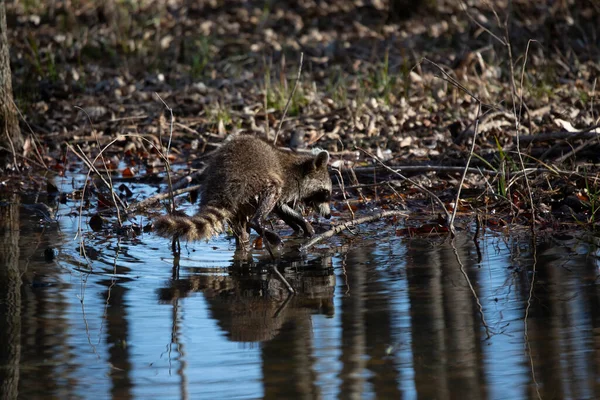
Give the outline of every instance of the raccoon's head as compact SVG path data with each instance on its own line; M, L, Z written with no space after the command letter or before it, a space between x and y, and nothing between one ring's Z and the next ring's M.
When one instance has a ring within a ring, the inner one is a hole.
M327 167L329 159L329 152L322 150L312 158L306 161L304 175L301 182L300 195L302 202L311 207L322 216L328 219L331 218L330 201L332 190L332 182Z

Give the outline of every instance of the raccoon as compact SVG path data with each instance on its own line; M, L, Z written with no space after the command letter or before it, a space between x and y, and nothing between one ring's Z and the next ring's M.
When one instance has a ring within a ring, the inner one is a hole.
M155 220L154 229L160 236L181 238L189 241L207 239L223 231L225 223L229 225L236 238L237 249L248 247L251 228L273 245L281 245L281 239L276 233L264 227L265 218L272 211L297 232L302 231L307 238L314 234L314 229L298 209L303 206L308 206L327 219L331 218L330 203L332 188L332 182L327 169L330 154L326 151L320 151L312 155L301 155L281 150L253 136L239 136L224 144L212 157L206 166L202 188L199 212L194 217L169 215L162 216Z

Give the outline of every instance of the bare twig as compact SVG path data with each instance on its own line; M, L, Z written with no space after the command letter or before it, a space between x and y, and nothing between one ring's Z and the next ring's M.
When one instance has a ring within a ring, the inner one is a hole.
M167 104L160 96L156 91L155 94L165 107L170 113L170 122L169 139L166 154L167 158L170 152L172 137L174 121L174 117L172 108L167 105ZM161 144L162 146L162 141Z
M365 184L361 184L346 186L344 186L344 190L359 189L366 188L383 186L386 185L391 186L395 185L398 185L402 182L399 180L384 180L386 181L382 181L375 183Z
M480 103L488 108L493 109L498 109L498 107L484 102L478 97L455 79L455 78L450 75L439 65L433 61L425 57L421 59L428 62L436 67L444 76L439 76L437 77L445 81L446 81L462 91Z
M26 160L31 163L34 164L43 169L49 169L43 164L41 164L37 161L33 159L20 154L14 154L13 148L11 146L11 149L1 146L0 145L0 150L3 150L13 154L13 155L22 159Z
M333 228L321 234L315 236L305 244L301 246L299 250L303 252L312 247L319 242L325 239L329 238L342 231L346 229L349 229L357 225L370 222L389 217L396 216L402 216L406 217L408 215L402 211L393 210L385 211L361 218L346 222L341 223L337 225Z
M521 112L523 105L523 90L525 69L528 57L529 48L532 40L529 40L527 46L522 68L521 77L519 103L520 104L518 114L516 107L516 101L517 89L514 74L514 68L512 51L508 29L508 15L505 24L505 38L507 45L511 74L511 78L513 106L513 112L515 116L516 149L522 171L525 170L525 165L520 146L520 131L519 133ZM531 186L527 175L525 173L524 178L528 194L531 214L531 227L532 233L535 233L535 227L536 213Z
M265 131L267 140L270 140L270 128L268 110L268 90L270 86L270 73L268 69L267 69L264 83L265 87L263 99L263 103L265 118ZM266 60L263 59L263 60L266 65ZM267 77L269 78L269 82L267 82Z
M446 208L445 205L440 198L428 189L423 186L415 181L405 176L399 172L390 167L385 164L374 155L367 151L363 149L359 148L359 150L363 152L373 159L380 163L383 167L397 175L402 179L411 183L417 188L431 197L434 201L438 203L444 212L447 222L450 222L451 215Z
M501 38L495 34L489 29L484 26L480 23L469 13L467 4L465 4L464 0L460 2L461 8L463 8L463 10L469 19L478 26L503 45L506 46L506 42Z
M304 54L302 51L300 54L300 60L298 70L297 78L291 93L288 99L282 116L277 130L275 136L273 144L274 143L276 146L278 137L280 132L289 107L294 95L301 77L302 68L303 64L303 58Z
M88 169L96 173L105 185L109 190L113 191L111 184L105 180L104 176L98 171L94 164L106 148L108 145L99 153L93 161L90 160L79 146L78 147L79 153L69 144L67 144L68 148L79 158L87 165ZM120 197L115 195L112 199L117 207L117 211L119 213L117 203L118 203L125 209L127 208L124 202L120 198Z
M37 142L37 136L34 132L30 125L27 121L17 105L14 101L12 96L8 96L12 104L15 108L21 119L25 124L28 128L31 134L31 141L35 150L36 154L39 158L39 162L43 165L45 169L49 169L48 168L39 150Z
M339 168L333 168L332 170L336 172L336 178L346 205L352 216L353 221L355 217L355 216L354 212L351 207L349 203L346 195L346 191L344 185L343 177Z
M100 154L101 154L115 142L121 140L122 137L135 137L145 142L157 151L159 156L162 160L166 162L166 158L157 146L153 142L138 134L123 134L118 138L114 139L110 142L104 147L100 150ZM90 162L85 156L85 154L80 155L71 145L68 145L67 148L74 152L77 157L81 159L87 165L90 170L95 172L102 177L94 166L89 164ZM126 208L125 204L117 196L117 199L125 209ZM101 155L98 155L91 163L94 164L97 158Z
M592 94L590 104L590 112L592 121L594 121L594 101L596 93L596 90L597 78L594 78L594 80L592 88ZM596 123L598 122L597 120Z
M525 69L531 40L528 41L524 60L521 73L520 92L519 100L520 100L519 112L517 114L517 103L516 98L517 92L517 88L515 80L514 64L508 26L508 19L511 13L507 13L506 20L504 21L505 39L509 59L511 83L512 87L511 93L513 102L513 112L515 116L516 144L517 152L522 171L526 170L520 146L520 135L519 130L521 110L523 106L523 86ZM532 280L529 293L526 311L524 319L524 337L530 362L533 379L536 386L536 390L538 398L542 398L539 390L539 386L535 377L535 369L528 336L527 323L530 308L533 295L537 261L536 250L537 243L535 225L536 216L531 187L527 174L524 174L524 178L528 192L532 216L531 221L531 226L532 240L531 244L534 259Z
M112 198L115 205L117 204L116 197L112 180L111 174L108 169L106 161L102 153L99 154L102 161L105 171L107 171L107 175L110 193ZM96 132L92 121L90 116L89 116L88 112L81 107L75 106L74 108L78 109L84 113L87 117L90 125L90 129L95 139L96 143L99 149L102 148L98 140ZM116 207L117 217L118 222L120 227L122 225L122 221L120 213L119 207ZM83 153L82 149L78 145L78 149ZM94 172L99 173L97 170Z
M457 211L459 207L460 197L461 192L462 188L474 151L479 124L479 120L481 113L481 109L482 107L480 102L478 102L478 108L476 117L474 130L471 147L464 171L460 182L458 186L455 204L452 215L450 219L449 226L451 233L455 234L454 222Z
M594 144L598 141L598 137L594 137L587 140L563 155L555 160L554 161L559 164L563 162L572 156L573 156L578 152L593 144Z
M165 156L165 168L167 175L167 180L170 194L171 208L170 212L173 213L175 210L175 205L173 195L173 190L171 176L171 168L168 156L170 151L171 143L173 132L174 119L173 110L167 104L160 96L156 91L155 94L167 109L170 113L170 122L169 139L167 149ZM162 150L162 134L160 138L160 145ZM163 130L159 129L159 133Z

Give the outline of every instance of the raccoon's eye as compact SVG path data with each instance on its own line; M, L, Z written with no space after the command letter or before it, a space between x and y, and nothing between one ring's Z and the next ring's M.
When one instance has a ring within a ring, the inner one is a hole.
M331 195L331 194L328 190L324 189L318 191L312 195L307 198L306 201L310 203L322 203L329 202Z

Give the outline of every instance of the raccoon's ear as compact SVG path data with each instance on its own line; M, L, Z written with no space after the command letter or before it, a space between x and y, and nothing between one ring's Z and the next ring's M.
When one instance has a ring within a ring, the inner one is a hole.
M313 165L314 169L320 169L327 168L327 165L330 157L328 152L324 150L320 152L319 152L313 161Z

